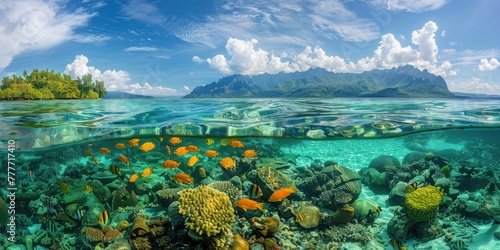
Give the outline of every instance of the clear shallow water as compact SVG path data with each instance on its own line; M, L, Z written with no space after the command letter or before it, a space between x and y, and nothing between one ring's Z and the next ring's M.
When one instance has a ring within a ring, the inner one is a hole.
M26 245L26 235L35 237L34 245L48 248L61 242L68 249L93 247L98 243L89 243L80 232L89 228L102 229L98 224L91 225L77 219L65 218L63 213L72 218L74 209L83 209L86 213L93 208L71 200L76 196L96 196L100 208L110 210L110 225L115 228L120 220L127 220L131 225L134 219L144 213L152 219L166 217L173 221L173 215L166 212L169 205L162 202L157 191L171 188L191 189L215 181L240 180L242 195L236 199L250 196L248 189L252 184L267 185L253 178L251 172L261 168L271 167L286 175L301 192L286 199L294 204L304 201L312 202L324 214L333 215L338 205L327 204L321 197L328 191L328 179L319 182L320 192L305 180L322 172L331 161L358 173L362 183L360 197L377 203L382 209L379 217L368 223L358 219L347 224L331 225L322 224L307 230L295 221L297 214L291 214L285 203L268 203L269 191L254 200L266 203L264 213L234 207L237 222L233 226L233 233L241 235L255 247L259 247L259 239L266 238L251 230L251 218L279 216L281 229L269 238L275 238L282 249L308 249L313 244L319 249L330 249L337 245L346 249L390 249L388 240L395 237L387 225L403 219L395 216L395 210L404 207L403 198L389 195L396 182L408 183L422 175L427 176L421 185L436 185L437 179L451 182L437 214L440 233L435 239L426 239L418 229L412 229L401 243L411 249L460 249L462 242L465 249L493 249L500 245L493 235L498 226L490 224L495 220L500 220L499 171L500 155L500 120L498 100L430 100L338 99L329 101L316 99L300 100L208 100L155 99L150 100L128 100L9 102L0 102L0 139L6 156L0 159L2 166L8 167L9 143L14 144L16 183L17 244ZM157 249L183 249L208 248L213 239L207 236L200 241L187 236L183 225L174 226L167 221L161 234L164 239L181 242L177 245L152 243ZM382 168L379 172L387 175L382 183L375 184L366 170L381 156L394 158L400 176ZM122 186L137 194L138 202L131 207L113 209L114 194ZM236 169L248 166L247 170L229 171L222 168L220 161L227 156L238 162ZM138 146L151 141L156 147L148 152L129 145L129 139L140 138ZM177 148L195 144L201 151L178 156L173 153ZM173 179L180 172L195 177L194 184L181 184ZM131 183L128 179L135 173L140 174L147 168L151 168L154 174ZM246 149L256 149L259 157L247 159L242 155ZM168 170L161 165L166 160L175 160L181 165ZM245 144L245 148L223 146L235 138ZM46 197L54 201L57 214L47 212ZM453 168L447 178L442 172L443 163L440 158ZM122 231L122 237L131 243L132 227ZM191 168L187 164L193 155L199 155L199 161ZM358 237L344 239L338 235L351 233L354 229ZM174 136L181 138L182 144L174 145L168 140ZM119 177L109 169L114 164L123 174ZM205 155L208 150L215 150L219 155L213 158ZM59 187L64 181L71 191L67 194ZM102 243L111 250L118 240ZM154 242L159 237L148 234L148 241ZM207 177L200 178L200 168L205 169ZM93 192L84 192L86 184L94 188ZM129 164L119 160L119 156L126 156ZM0 179L7 180L8 172L3 172ZM111 153L99 153L102 148L110 149ZM207 146L206 139L215 139L213 144ZM116 148L117 143L124 143L126 148ZM407 157L413 158L415 163L409 164ZM426 158L430 151L436 158ZM55 225L55 232L51 232L50 225ZM491 182L495 188L485 188ZM7 194L8 185L1 190ZM3 231L0 238L9 236Z

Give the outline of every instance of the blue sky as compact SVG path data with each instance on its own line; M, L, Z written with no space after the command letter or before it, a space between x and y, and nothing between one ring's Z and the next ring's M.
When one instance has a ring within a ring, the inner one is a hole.
M238 73L252 75L267 73L302 71L318 67L337 72L360 72L373 69L384 69L410 64L444 77L451 91L477 93L500 94L500 35L498 31L500 2L484 0L473 1L457 0L305 0L301 1L287 0L220 0L216 1L204 0L163 1L129 0L104 1L94 0L73 1L41 0L1 0L0 5L0 75L21 74L23 70L48 69L66 73L76 77L90 72L96 79L104 81L108 90L119 90L146 95L183 95L189 93L194 87L216 81L225 75Z

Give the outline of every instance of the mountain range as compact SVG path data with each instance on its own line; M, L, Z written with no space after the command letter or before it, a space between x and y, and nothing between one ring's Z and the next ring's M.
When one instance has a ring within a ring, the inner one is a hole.
M422 71L410 65L400 67L382 70L373 70L360 73L334 73L321 68L317 68L302 72L265 74L250 76L237 74L224 77L217 81L203 86L198 86L189 94L182 98L243 98L308 97L397 97L420 98L451 97L457 97L449 91L446 82L442 77L430 73L426 70Z

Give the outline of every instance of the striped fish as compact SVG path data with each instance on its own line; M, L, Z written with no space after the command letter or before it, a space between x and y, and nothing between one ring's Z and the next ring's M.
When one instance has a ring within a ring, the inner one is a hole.
M251 199L256 199L262 196L263 196L262 190L261 189L257 184L253 184L250 189L250 195Z
M82 220L83 216L84 216L86 211L83 209L79 209L81 210L77 210L73 213L72 218L78 220Z
M107 210L104 210L99 216L98 220L96 221L102 226L107 225L109 221L109 215Z
M299 213L296 217L295 221L298 222L299 222L306 218L306 213L304 212L300 212L302 213Z

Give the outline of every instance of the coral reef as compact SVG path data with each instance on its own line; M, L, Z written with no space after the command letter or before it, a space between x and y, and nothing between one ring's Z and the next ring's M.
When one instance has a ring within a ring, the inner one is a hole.
M435 217L437 214L439 206L443 197L443 195L440 189L430 185L423 187L417 189L413 192L406 196L406 200L405 202L409 218L416 222L421 222L429 220Z
M318 207L314 205L310 202L305 201L301 201L301 202L295 204L291 207L287 208L296 216L304 212L305 216L302 220L298 221L298 224L304 228L313 228L318 226L323 216L323 215Z
M229 181L215 181L211 183L208 186L224 193L230 198L231 202L235 202L242 193L241 189L234 185Z
M206 237L210 240L210 237L217 236L217 241L215 245L228 244L229 246L232 241L232 226L235 221L234 210L229 198L226 194L208 186L200 186L193 189L186 189L181 191L179 199L179 213L186 217L185 227L191 230L201 237Z
M129 192L126 188L127 187L123 186L116 190L112 198L112 207L113 211L121 207L125 207L129 206L133 207L134 206L138 203L138 199L134 191Z
M344 224L348 223L353 219L354 215L354 209L352 206L345 204L338 206L336 211L332 214L330 215L325 215L323 216L323 220L321 222L322 224L331 225Z
M379 217L381 210L380 206L376 203L372 201L364 199L359 198L350 205L354 208L354 218L358 219L359 220L365 220L368 222L374 222L375 219Z
M261 235L265 237L269 236L277 232L280 224L278 219L271 217L267 217L262 220L261 218L257 217L253 217L251 220L251 228L252 230L257 232Z

